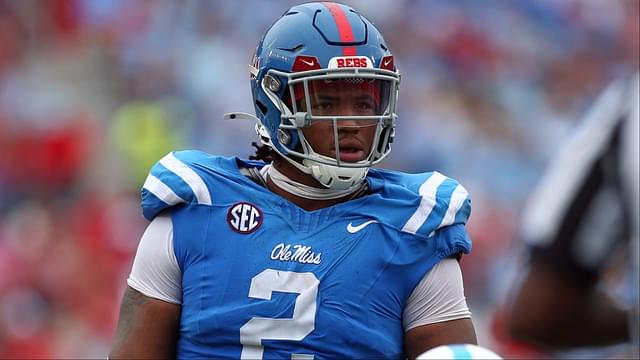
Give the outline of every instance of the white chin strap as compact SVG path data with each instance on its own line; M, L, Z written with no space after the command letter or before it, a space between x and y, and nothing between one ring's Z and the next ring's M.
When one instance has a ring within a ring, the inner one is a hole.
M276 169L271 165L266 165L261 171L262 176L266 179L266 175L270 178L276 186L294 195L304 198L314 200L328 200L342 198L351 195L360 190L364 185L364 174L359 182L348 182L352 184L343 188L319 188L306 185L290 179ZM347 181L341 180L338 184L344 187ZM351 170L363 170L366 176L367 168L363 169L348 169ZM328 165L319 164L325 167ZM316 179L318 178L312 174ZM312 171L314 171L312 166Z

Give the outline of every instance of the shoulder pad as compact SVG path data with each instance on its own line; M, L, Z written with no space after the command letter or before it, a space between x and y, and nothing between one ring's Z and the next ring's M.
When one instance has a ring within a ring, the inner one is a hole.
M455 224L466 224L471 210L470 204L471 200L466 189L454 179L447 177L438 172L432 172L430 173L425 173L425 179L417 189L417 193L420 197L420 203L418 207L403 226L402 231L413 234L420 233L427 236L431 236L437 230L443 227Z
M443 227L455 224L466 224L471 211L469 194L466 189L455 180L437 172L411 174L381 169L370 169L371 181L375 188L383 193L383 198L393 201L393 212L386 212L378 217L406 233L415 234L426 237L433 235L435 231ZM384 207L389 209L389 204Z
M158 161L152 168L141 190L141 207L145 218L151 220L162 211L181 204L195 204L212 205L212 199L209 189L200 175L194 169L199 160L206 161L206 154L201 152L188 150L187 151L171 152Z

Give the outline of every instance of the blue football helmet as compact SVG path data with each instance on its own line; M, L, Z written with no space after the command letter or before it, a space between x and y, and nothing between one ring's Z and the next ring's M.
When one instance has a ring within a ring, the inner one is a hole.
M291 7L268 30L258 45L250 68L252 93L258 122L256 129L262 142L270 147L300 170L311 175L327 188L341 190L354 186L363 180L370 166L378 163L389 154L394 135L396 119L396 107L400 76L394 64L393 57L381 34L371 22L350 7L341 4L328 2L313 2ZM375 139L369 152L363 160L351 162L341 161L338 138L339 123L344 120L365 122L371 126L376 126ZM339 94L333 90L362 91L370 98L369 111L358 114L314 114L317 99L312 95L319 89ZM319 121L332 122L336 153L334 157L318 154L305 138L302 130Z

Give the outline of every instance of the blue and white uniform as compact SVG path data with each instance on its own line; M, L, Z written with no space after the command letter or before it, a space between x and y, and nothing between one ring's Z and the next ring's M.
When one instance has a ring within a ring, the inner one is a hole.
M153 167L142 191L142 209L147 219L170 226L166 236L171 247L158 246L156 252L165 254L177 266L165 277L146 277L134 268L128 284L144 294L182 305L177 357L288 358L295 356L320 358L403 358L403 334L410 326L405 317L410 298L436 264L446 257L471 251L471 242L464 228L470 211L470 201L466 190L454 180L437 173L408 174L371 168L367 177L369 195L315 211L305 211L243 175L238 166L263 168L265 163L213 156L195 150L170 153ZM451 319L471 316L462 295L462 302ZM168 292L154 291L153 281L167 283Z

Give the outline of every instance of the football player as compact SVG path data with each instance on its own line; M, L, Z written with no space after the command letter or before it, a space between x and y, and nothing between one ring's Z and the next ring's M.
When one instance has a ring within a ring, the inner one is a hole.
M139 245L122 304L118 327L110 358L174 357L185 358L397 358L414 357L441 344L477 342L465 296L458 259L472 249L465 227L470 211L469 193L456 181L436 172L413 174L371 168L389 155L396 125L396 107L400 76L389 47L378 30L367 18L346 5L328 2L312 2L290 8L268 30L259 44L249 70L256 116L236 112L228 118L254 118L261 145L254 160L215 156L196 151L170 152L153 167L142 189L143 215L151 221Z

